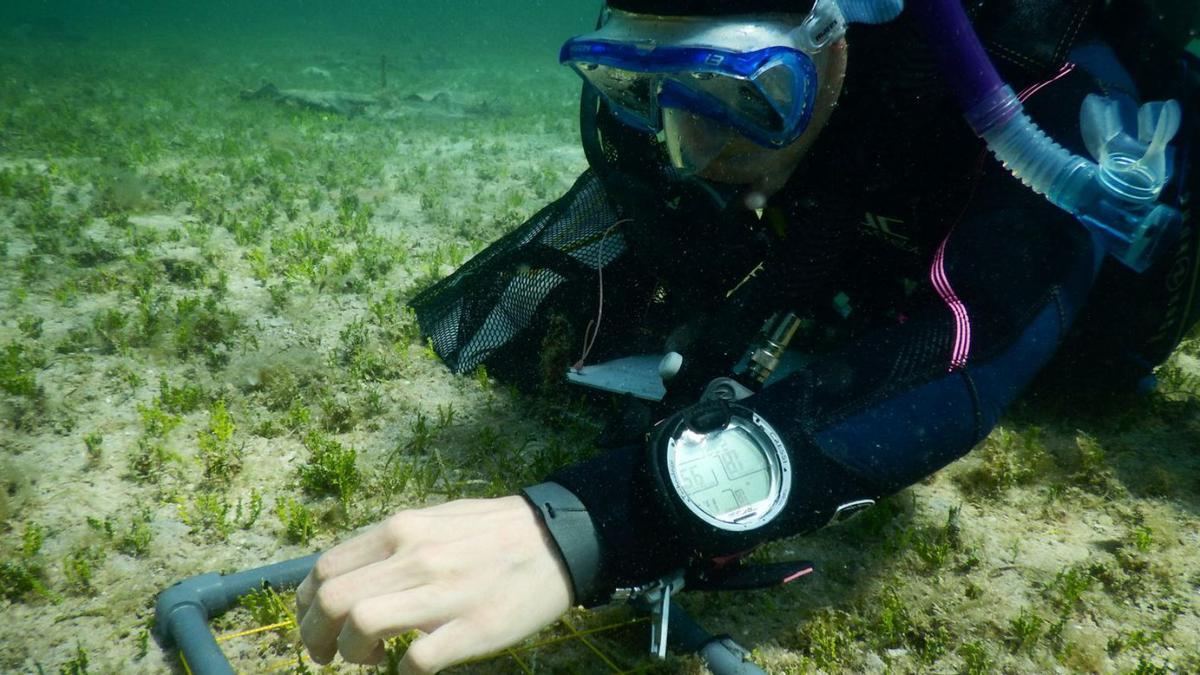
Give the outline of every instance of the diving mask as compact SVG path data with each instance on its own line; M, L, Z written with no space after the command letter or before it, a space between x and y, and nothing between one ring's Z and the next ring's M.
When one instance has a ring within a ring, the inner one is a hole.
M807 15L765 14L722 16L659 16L605 8L597 31L567 40L560 53L560 62L569 66L599 93L618 120L640 130L661 135L675 167L687 173L698 172L725 150L738 135L767 150L783 148L801 136L811 121L819 85L815 58L827 46L843 36L849 21L877 22L890 19L899 9L861 17L858 10L845 13L836 0L818 0Z
M801 135L811 119L817 88L817 70L811 55L825 45L814 40L819 31L828 43L841 35L839 28L827 26L821 31L813 30L812 15L799 26L779 16L767 19L756 17L659 17L606 9L600 30L569 40L561 49L560 62L570 66L603 97L613 114L623 123L650 133L663 133L675 164L679 166L684 152L696 149L695 137L688 142L682 129L693 116L708 123L691 135L704 137L705 156L724 146L723 137L735 132L765 148L781 148Z

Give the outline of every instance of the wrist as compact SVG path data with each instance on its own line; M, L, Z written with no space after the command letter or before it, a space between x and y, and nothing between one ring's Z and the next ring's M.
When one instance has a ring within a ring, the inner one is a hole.
M610 602L614 588L639 585L659 578L671 571L685 566L690 558L690 550L681 544L664 521L656 499L649 491L648 482L638 478L644 468L646 449L642 444L621 447L557 471L548 478L574 495L586 508L599 545L599 563L590 594L578 598L579 603L589 607Z

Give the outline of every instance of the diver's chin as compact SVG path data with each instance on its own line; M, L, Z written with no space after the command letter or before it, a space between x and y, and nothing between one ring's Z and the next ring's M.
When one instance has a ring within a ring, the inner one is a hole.
M787 181L787 176L779 176L776 172L748 171L739 171L721 167L709 167L693 176L719 187L724 193L742 196L741 201L751 210L763 208L768 198L783 188Z
M728 205L739 204L750 210L756 210L764 207L768 198L783 188L791 174L789 162L778 150L760 148L746 140L740 141L732 140L718 146L709 146L704 153L696 152L695 146L680 146L672 149L671 157L674 170L680 179L698 185L715 198L722 208Z
M726 147L722 153L705 167L694 174L698 178L749 194L759 195L764 199L774 194L784 187L791 175L794 164L790 159L779 154L780 150L764 150L756 146L744 150L734 147Z
M727 157L723 156L697 171L693 172L694 176L708 181L730 187L749 188L756 185L762 180L761 171L751 169L741 157Z
M761 210L765 207L770 194L760 187L761 183L756 183L745 180L730 180L726 177L711 175L705 172L687 174L679 173L679 179L699 188L711 198L715 206L722 211L729 208L739 208L751 211Z

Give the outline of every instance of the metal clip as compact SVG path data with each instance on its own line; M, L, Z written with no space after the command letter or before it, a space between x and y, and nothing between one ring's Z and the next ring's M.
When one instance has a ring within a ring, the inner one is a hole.
M651 608L651 626L650 653L661 659L666 659L667 639L672 588L672 583L666 583L660 591L661 598Z
M680 570L658 580L637 586L615 589L613 600L626 601L651 615L650 653L661 659L665 658L667 649L670 614L671 596L684 587L684 572Z

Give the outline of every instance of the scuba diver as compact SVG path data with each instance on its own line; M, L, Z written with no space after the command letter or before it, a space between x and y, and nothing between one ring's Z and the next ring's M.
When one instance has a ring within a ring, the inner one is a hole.
M581 130L589 167L569 192L412 301L424 333L453 372L486 366L490 374L535 388L549 379L616 393L624 403L593 458L561 469L515 496L405 510L325 553L297 592L302 638L315 661L378 662L387 637L414 629L425 632L404 655L400 671L426 673L517 643L574 605L595 606L631 596L654 604L662 615L679 588L742 588L787 582L811 570L803 564L743 565L743 555L769 539L808 533L857 513L964 455L989 433L1003 411L1040 374L1058 386L1132 391L1152 385L1152 374L1199 317L1200 232L1187 206L1196 186L1196 75L1183 51L1197 6L1115 0L982 0L965 9L955 0L809 0L608 0L595 31L567 41L559 58L582 78Z

